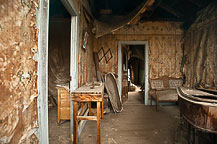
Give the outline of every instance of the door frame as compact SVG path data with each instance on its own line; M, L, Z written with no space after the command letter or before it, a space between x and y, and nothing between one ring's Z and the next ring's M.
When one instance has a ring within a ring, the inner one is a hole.
M149 105L148 97L149 85L148 79L149 73L148 74L149 69L148 64L148 54L149 48L148 41L119 41L118 44L118 79L119 93L121 97L122 91L122 47L123 43L125 45L144 45L144 52L145 60L144 58L145 70L145 87L144 92L145 90L144 97L144 103L145 105Z
M38 124L39 126L37 130L36 134L39 140L39 144L49 144L48 122L48 45L49 23L49 18L50 0L40 0L38 12L37 10L37 28L39 29L38 38L38 68L37 72L38 76L37 84L38 94L37 104L38 116ZM77 88L78 84L78 15L79 15L72 0L61 0L63 4L71 16L71 47L70 45L71 50L70 59L70 72L71 80L75 83L70 84L70 91L71 91ZM73 123L72 126L71 133L73 128ZM70 115L73 116L73 114Z

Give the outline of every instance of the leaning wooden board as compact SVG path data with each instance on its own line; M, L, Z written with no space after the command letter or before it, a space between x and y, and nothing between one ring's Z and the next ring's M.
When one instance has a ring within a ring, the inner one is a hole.
M111 102L112 107L115 113L116 112L121 112L123 110L123 106L121 98L119 94L119 90L117 84L114 74L110 73L109 72L106 76L105 81L105 87L107 91L109 98Z

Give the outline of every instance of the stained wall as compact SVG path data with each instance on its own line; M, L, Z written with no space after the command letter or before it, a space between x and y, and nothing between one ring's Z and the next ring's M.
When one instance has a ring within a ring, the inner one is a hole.
M186 77L186 86L191 87L216 88L217 86L217 7L217 3L215 2L211 4L206 8L202 10L198 13L198 17L195 22L186 33L185 37L184 48L184 53L185 57L184 64L184 68L183 70Z
M36 133L38 127L37 108L37 98L38 94L37 83L37 69L38 61L37 63L38 39L38 30L36 26L36 11L40 6L37 0L24 0L20 1L10 0L2 0L0 3L0 88L1 92L0 99L0 143L38 143L38 139L35 133ZM94 75L95 71L92 54L92 39L93 37L83 14L83 10L79 0L74 0L75 7L78 11L79 17L79 58L78 62L79 64L78 68L79 72L79 86L88 81L92 80L92 75ZM83 34L87 30L89 34L86 50L82 50Z
M35 58L37 50L38 31L36 27L36 10L38 6L37 0L28 1L28 0L19 1L13 0L1 0L0 3L0 92L1 90L0 99L0 143L37 143L37 139L34 133L38 126L37 119L37 62Z
M84 13L84 8L82 7L80 7L79 12L80 12L79 23L79 34L78 53L78 85L79 87L87 82L91 82L91 81L95 80L94 77L96 75L95 66L93 60L93 42L95 38L93 37L96 37L92 34L90 25L86 19ZM83 47L84 42L85 32L89 33L88 34L86 46L85 50Z
M180 27L181 24L176 22L143 22L145 23L140 23L127 25L111 34L106 35L96 39L94 42L94 51L99 51L99 49L103 47L105 52L110 48L112 52L113 57L106 65L105 58L100 63L100 68L103 73L113 72L117 74L118 72L118 41L148 41L149 47L148 55L149 55L148 61L149 63L149 79L157 78L165 75L168 76L177 78L182 76L182 73L180 71L182 57L183 55L181 45L181 41L183 34L183 32Z

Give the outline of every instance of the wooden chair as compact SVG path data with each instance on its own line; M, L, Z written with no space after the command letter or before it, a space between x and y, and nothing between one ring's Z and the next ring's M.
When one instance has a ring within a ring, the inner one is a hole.
M152 100L155 100L156 104L156 111L158 111L159 103L160 102L177 102L178 100L178 95L176 89L178 87L182 86L183 80L179 78L175 78L164 76L157 79L154 79L150 80L150 90L149 94L151 102L151 106L152 104Z

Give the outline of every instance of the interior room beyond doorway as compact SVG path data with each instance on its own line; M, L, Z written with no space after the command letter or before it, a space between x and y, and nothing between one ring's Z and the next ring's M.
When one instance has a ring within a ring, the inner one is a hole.
M49 143L66 143L70 141L70 127L69 129L70 123L70 101L66 100L67 96L69 99L69 91L70 73L70 52L71 30L71 16L68 12L63 5L60 0L51 0L50 3L50 12L49 25L48 60L48 111L49 139ZM61 98L61 106L65 105L64 107L60 107L59 103ZM60 89L61 91L61 96L57 94ZM64 86L65 89L61 88Z
M142 45L122 45L122 57L123 57L122 61L123 65L122 74L122 92L123 102L127 101L127 103L143 104L144 102L144 96L145 76L145 46L144 44Z

